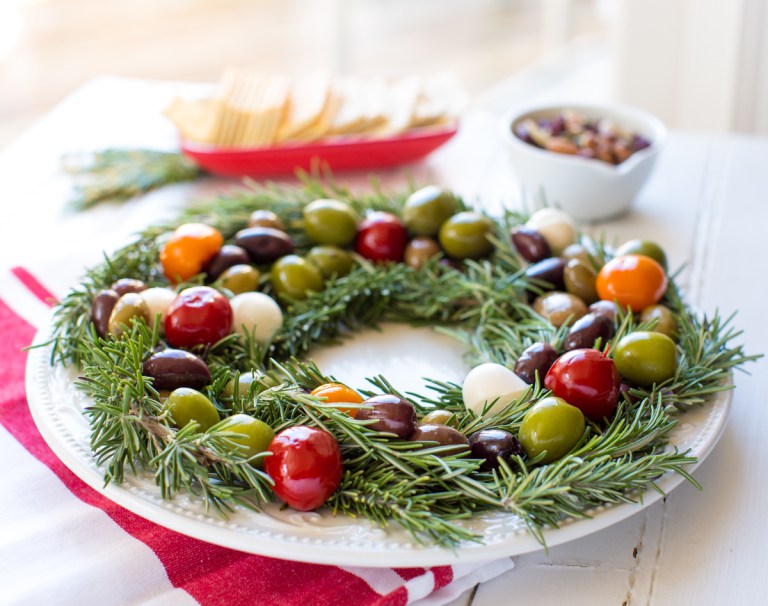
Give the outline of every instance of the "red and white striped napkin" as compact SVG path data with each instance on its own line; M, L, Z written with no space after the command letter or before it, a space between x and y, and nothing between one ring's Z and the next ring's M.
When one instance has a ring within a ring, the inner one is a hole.
M0 490L0 604L155 604L159 605L202 604L303 606L310 604L325 605L400 606L408 604L436 606L448 602L472 586L492 578L514 567L511 558L486 563L407 569L326 566L293 562L242 553L193 539L154 524L118 506L88 486L65 467L44 442L33 421L25 399L24 378L26 355L21 349L30 344L37 329L45 323L54 297L27 269L16 268L0 276L0 459L2 466Z

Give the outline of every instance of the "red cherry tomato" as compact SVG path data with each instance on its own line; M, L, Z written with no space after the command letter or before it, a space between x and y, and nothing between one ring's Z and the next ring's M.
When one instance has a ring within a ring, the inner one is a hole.
M220 232L214 228L201 223L191 223L181 225L173 232L160 253L160 260L164 274L171 282L175 283L186 280L201 272L204 265L218 253L223 244L223 238Z
M309 511L321 506L339 486L343 471L341 453L336 439L326 431L306 426L294 426L285 429L276 435L267 449L273 454L267 457L264 464L264 469L274 482L273 492L289 506L299 511Z
M407 229L397 216L386 212L375 212L368 215L366 219L361 223L356 242L356 251L365 258L374 261L390 261L399 262L403 260L405 248L407 243Z
M630 254L614 258L604 265L597 276L596 287L598 294L602 300L614 301L624 307L629 307L635 312L640 312L645 308L658 302L665 293L667 286L667 280L663 267L652 258L642 255Z
M595 421L612 416L616 408L620 391L621 377L612 359L595 349L577 349L568 352L558 358L546 374L544 385L556 396L579 408L586 416Z
M187 288L181 292L169 307L166 314L165 325L166 336L168 343L174 347L189 348L199 345L212 345L227 335L231 333L233 313L230 304L224 295L212 288L204 286Z

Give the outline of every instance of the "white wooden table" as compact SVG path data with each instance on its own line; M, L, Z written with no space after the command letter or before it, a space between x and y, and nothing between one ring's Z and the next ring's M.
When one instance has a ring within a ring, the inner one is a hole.
M701 493L687 484L679 487L663 501L606 530L550 550L515 558L515 569L454 601L453 606L515 604L619 605L624 604L755 604L768 602L768 542L764 524L768 503L768 485L763 477L768 464L768 409L762 401L768 391L767 365L762 361L750 366L751 375L739 374L730 421L717 448L693 475L705 488ZM206 197L233 184L215 180L171 187L125 205L98 208L84 214L69 214L64 207L70 184L58 170L59 155L66 151L96 149L112 145L175 148L175 131L159 116L159 108L186 86L105 79L80 90L0 155L0 270L21 263L32 268L60 258L52 289L63 294L87 263L98 262L100 251L116 248L134 231L171 214L192 199ZM718 307L726 314L739 309L737 324L745 330L743 341L749 353L765 352L768 336L765 299L768 294L765 231L768 220L768 138L672 133L654 176L629 216L591 228L622 240L632 237L653 238L664 246L674 266L687 265L680 279L692 303L709 312ZM469 115L458 138L421 164L381 175L389 186L403 185L409 174L422 182L434 181L488 205L519 204L517 192L498 133L498 113L521 92L500 87ZM354 187L366 187L366 176L340 177Z

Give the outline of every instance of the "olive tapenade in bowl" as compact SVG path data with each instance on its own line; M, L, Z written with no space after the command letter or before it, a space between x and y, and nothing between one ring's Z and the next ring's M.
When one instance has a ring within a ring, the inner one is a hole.
M578 220L597 221L621 215L626 212L652 172L658 155L666 140L666 128L658 118L640 109L617 104L591 105L574 103L553 105L513 111L507 114L502 121L502 135L510 152L513 169L525 190L535 198L561 208Z

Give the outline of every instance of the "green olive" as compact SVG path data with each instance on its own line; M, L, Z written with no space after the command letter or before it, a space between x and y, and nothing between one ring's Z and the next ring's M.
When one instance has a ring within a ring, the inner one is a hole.
M563 277L566 289L570 293L578 297L586 304L591 304L599 299L596 287L597 274L589 263L576 258L568 261L563 271Z
M327 199L320 199L312 202L303 209L304 229L308 237L319 244L327 244L345 246L352 243L357 234L357 215L349 204L337 200Z
M281 231L285 231L285 224L273 211L262 209L251 212L248 224L249 227L268 227L280 230Z
M189 388L182 387L176 389L170 394L165 402L165 406L168 411L175 427L182 428L192 421L198 423L200 431L206 431L220 420L218 411L211 401L202 392Z
M143 319L145 323L149 322L150 314L149 307L139 293L126 293L119 298L115 304L110 315L108 325L108 332L118 337L122 335L125 329L129 327L133 320Z
M644 387L649 387L655 383L660 383L674 376L677 368L677 353L674 341L667 336L658 332L637 331L622 338L616 345L614 352L614 361L619 372L623 378L631 382Z
M554 397L548 397L541 400L528 410L523 419L519 431L518 438L529 458L533 458L546 451L542 463L548 463L560 459L576 446L584 433L585 425L584 415L579 409L560 398Z
M419 421L419 425L436 424L454 426L456 425L456 416L451 412L446 410L438 409L429 412Z
M227 269L222 273L216 283L234 294L239 294L256 290L258 286L260 276L260 272L255 268L246 264L237 264Z
M637 239L628 241L621 246L616 251L616 257L623 256L630 254L638 254L647 256L658 262L666 272L668 268L667 256L665 252L657 243L650 241Z
M352 256L345 250L337 246L331 245L316 246L309 250L306 256L306 260L313 264L318 268L325 279L329 278L333 276L342 277L348 274L352 270L354 263Z
M554 291L543 295L536 298L532 306L536 312L548 320L556 327L560 327L568 323L572 323L587 314L588 310L584 302L578 297L569 293Z
M273 264L270 275L273 288L279 297L283 298L304 299L312 292L317 292L321 290L323 285L323 278L321 272L315 265L296 255L288 255L279 259Z
M403 213L403 220L408 230L415 235L433 236L437 234L442 224L457 211L458 205L456 198L450 193L443 190L436 186L432 185L420 189L412 193L406 201Z
M229 380L222 391L222 396L228 398L235 397L235 391L240 398L248 394L251 384L257 379L261 377L261 374L257 374L253 372L245 372L238 375L238 379L236 384L234 378Z
M420 236L413 239L406 247L404 255L404 260L407 265L416 269L419 269L425 265L427 261L441 252L440 245L433 239L426 236Z
M642 311L640 317L640 321L644 323L656 321L656 326L651 330L665 335L675 340L677 337L678 324L673 312L668 307L658 304L649 306Z
M240 452L244 457L249 458L266 451L275 435L274 429L262 421L245 414L236 414L225 421L221 428L239 435L231 435L226 438L242 447ZM260 469L263 465L263 456L250 464Z
M445 252L450 256L456 259L479 258L488 254L493 250L493 246L488 237L493 233L493 224L490 219L477 212L468 211L454 215L444 222L439 231L439 242Z

